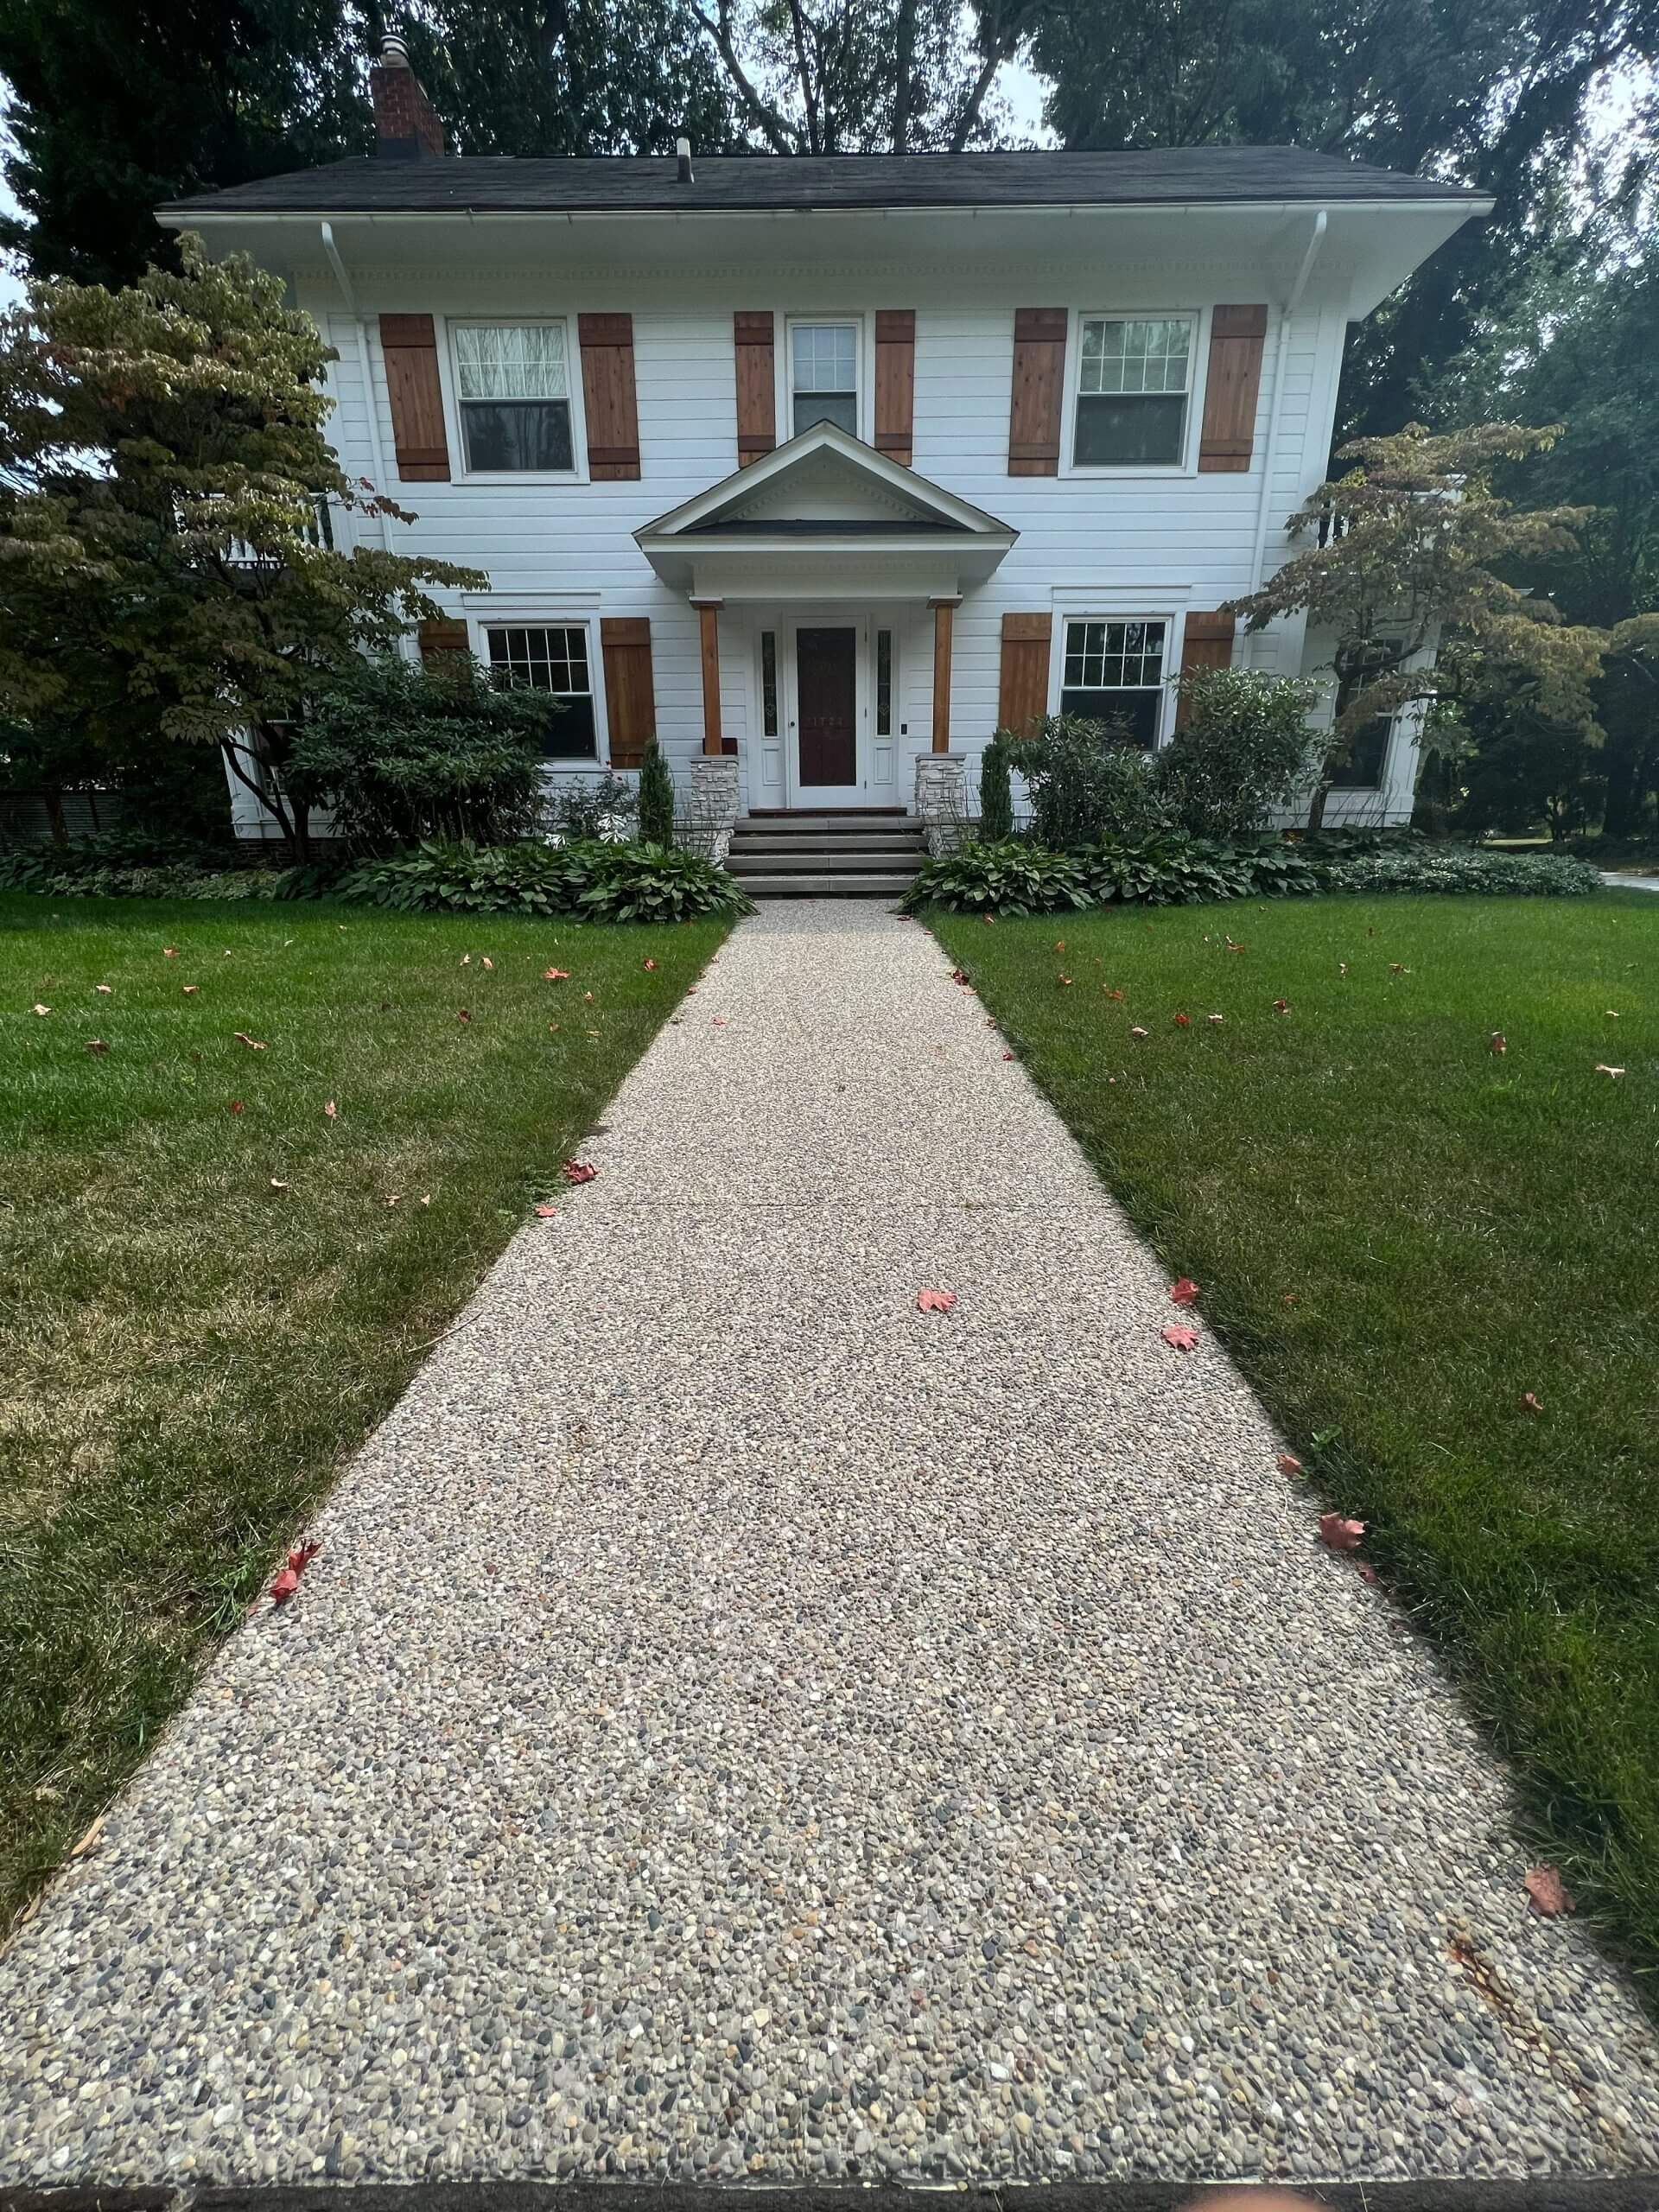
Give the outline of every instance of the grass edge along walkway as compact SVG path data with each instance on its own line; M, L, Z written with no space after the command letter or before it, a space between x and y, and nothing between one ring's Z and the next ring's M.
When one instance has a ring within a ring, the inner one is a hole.
M1170 1267L1200 1281L1199 1325L1215 1329L1308 1469L1310 1523L1321 1501L1368 1522L1363 1554L1437 1641L1513 1767L1526 1827L1655 2002L1659 1954L1659 905L1633 893L1586 901L1360 898L1135 910L1001 923L934 912L930 923L1125 1210Z
M273 1565L537 1201L556 1200L562 1166L727 933L716 921L663 927L392 914L334 906L0 897L0 1929L89 1827L272 1573Z

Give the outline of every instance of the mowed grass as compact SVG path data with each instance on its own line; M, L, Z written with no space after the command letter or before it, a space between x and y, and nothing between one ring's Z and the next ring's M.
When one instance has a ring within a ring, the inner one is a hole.
M1659 1964L1659 905L1637 893L1575 901L1402 899L1266 902L1020 922L938 917L936 930L1172 1274L1199 1281L1198 1324L1216 1331L1275 1414L1313 1478L1309 1530L1321 1499L1368 1522L1363 1554L1439 1635L1513 1761L1539 1850L1648 1974ZM1354 1686L1351 1726L1367 1727L1363 1688Z
M562 1166L725 932L713 922L663 929L367 914L347 908L48 899L0 896L0 1926L90 1822L268 1578L279 1553L536 1202L558 1195Z

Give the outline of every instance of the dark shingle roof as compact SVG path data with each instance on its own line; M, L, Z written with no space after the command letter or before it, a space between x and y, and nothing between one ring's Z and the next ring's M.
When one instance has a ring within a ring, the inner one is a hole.
M1178 149L1095 152L1037 151L953 155L697 157L693 183L680 185L671 157L572 158L456 157L415 162L364 159L332 163L175 202L164 213L466 211L712 212L774 209L1217 203L1292 200L1344 203L1477 198L1465 188L1291 147L1210 146Z

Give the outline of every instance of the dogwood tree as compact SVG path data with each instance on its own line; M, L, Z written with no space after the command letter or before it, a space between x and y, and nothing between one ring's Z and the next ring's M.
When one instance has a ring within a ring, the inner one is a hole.
M278 779L288 730L328 677L366 651L387 650L415 623L440 614L429 586L487 584L479 573L364 543L333 550L330 512L414 519L375 486L347 481L323 435L332 402L322 385L330 351L311 318L285 306L281 282L241 256L213 264L197 240L184 241L181 274L155 270L118 292L54 279L31 284L24 305L0 319L0 715L73 715L92 741L212 744L275 815L298 855L308 847L308 810L286 801Z

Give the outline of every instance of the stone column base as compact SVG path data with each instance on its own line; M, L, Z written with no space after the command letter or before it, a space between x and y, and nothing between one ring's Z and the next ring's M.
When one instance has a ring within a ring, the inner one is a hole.
M740 780L738 759L731 755L699 755L693 760L691 771L692 798L688 846L718 865L723 864L728 855L739 809Z
M966 756L962 753L926 752L916 756L914 810L920 820L930 856L938 856L955 850L969 836L972 826L967 802Z

